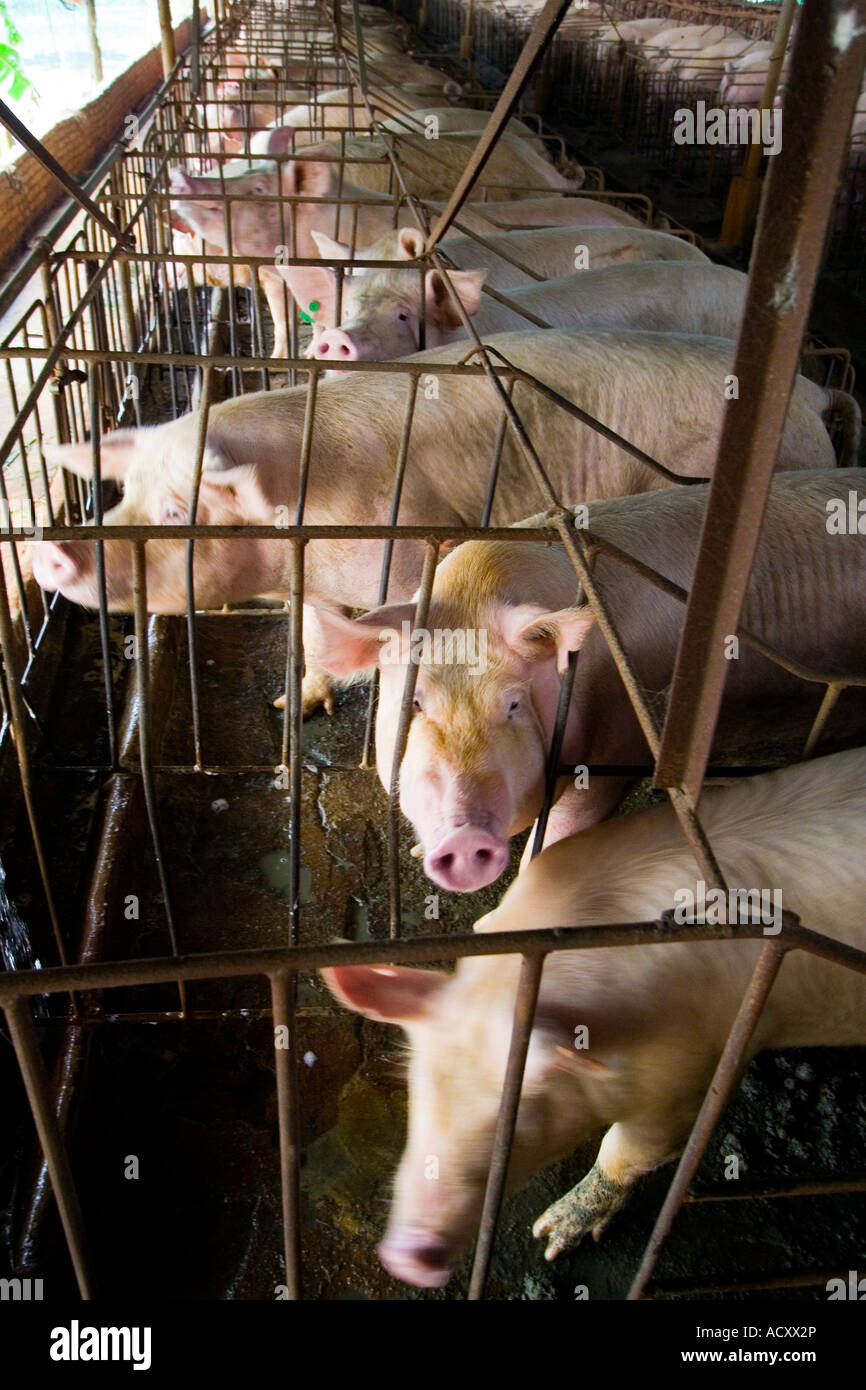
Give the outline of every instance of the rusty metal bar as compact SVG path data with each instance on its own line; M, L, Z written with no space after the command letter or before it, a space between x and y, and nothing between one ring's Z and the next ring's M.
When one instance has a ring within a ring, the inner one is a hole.
M715 1071L648 1243L640 1266L628 1294L628 1301L639 1300L644 1296L661 1253L708 1142L742 1074L748 1046L788 948L781 933L779 938L765 943Z
M428 249L434 247L442 238L465 201L467 196L486 164L499 138L504 131L515 107L537 63L545 54L560 22L570 6L570 0L547 0L528 37L524 47L483 132L443 211L437 219L427 240Z
M697 923L678 925L665 915L658 921L608 924L602 927L562 927L477 934L435 935L386 941L345 942L200 953L191 955L49 967L41 970L22 970L0 975L0 1007L15 998L35 995L187 981L273 974L292 969L298 973L339 965L358 964L423 964L468 956L515 954L526 955L621 946L662 946L669 942L766 940L762 926L750 924L734 926ZM790 913L784 912L782 929L772 941L789 949L802 949L816 957L866 974L866 952L798 925Z
M526 1060L545 959L544 953L531 956L523 954L513 1017L512 1031L500 1105L493 1141L493 1148L467 1298L471 1301L478 1301L483 1297L507 1175L516 1124Z
M167 80L174 68L176 60L176 55L170 5L170 0L157 0L161 37L162 64L164 76Z
M23 997L9 997L3 1004L11 1038L47 1167L81 1297L88 1300L95 1296L88 1269L86 1238L80 1206L60 1127L51 1102L50 1084L42 1058L29 1004Z
M152 762L150 712L150 689L145 544L136 542L133 552L133 584L136 654L136 685L139 708L139 750L141 779L152 843L163 899L163 904L172 952L175 957L179 954L172 895L164 856ZM187 1014L185 983L179 976L177 981L182 1013Z
M194 755L196 766L200 768L203 762L202 757L197 644L195 618L194 553L195 540L189 539L186 544L185 585L187 603L186 620ZM209 365L203 370L193 476L188 513L189 524L194 526L197 511L206 442L209 415L212 380L212 369Z
M682 789L694 805L699 796L728 671L724 650L725 637L736 629L753 561L821 257L843 153L866 60L866 0L806 0L794 43L788 89L798 96L786 125L784 146L772 161L758 226L744 316L733 369L741 396L726 411L716 468L711 484L691 593L680 641L659 752L655 786Z
M67 957L36 811L26 725L27 709L21 694L17 668L15 636L6 585L4 568L0 552L0 652L6 679L6 697L8 701L8 716L13 735L19 776L41 882L59 960L64 967L67 963Z
M54 157L41 141L36 138L4 102L0 99L0 120L15 140L25 148L62 186L81 207L121 245L130 248L134 247L134 240L128 229L123 229L114 224Z
M294 972L283 971L270 974L280 1153L282 1211L286 1281L289 1299L298 1301L302 1296L302 1282L300 1228L300 1112L297 1077L296 976Z
M302 626L304 594L304 571L305 541L296 539L292 544L292 562L290 586L290 612L287 663L286 707L288 716L289 744L288 752L290 804L289 863L289 945L298 945L300 925L301 816L303 745L302 718L302 684L304 669ZM284 725L283 764L286 759Z
M411 659L411 637L410 649L395 740L389 790L388 824L389 936L393 939L400 937L401 917L401 900L399 867L401 814L399 800L400 770L408 739L409 726L412 718L413 702L418 670L417 663ZM439 551L438 543L430 542L426 548L412 628L413 633L426 625Z

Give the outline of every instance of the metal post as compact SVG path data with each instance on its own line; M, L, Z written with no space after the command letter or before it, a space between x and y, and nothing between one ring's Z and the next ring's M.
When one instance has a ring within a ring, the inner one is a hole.
M758 176L762 154L762 143L758 140L750 145L742 175L735 176L731 182L719 243L727 248L741 246L754 225L759 205L761 185ZM783 0L778 20L764 88L760 103L760 112L772 110L778 86L797 0Z
M168 78L173 70L176 60L176 55L170 5L170 0L157 0L161 34L162 61L164 78Z
M536 21L498 102L445 208L439 217L427 241L428 249L436 245L450 226L491 155L538 61L546 51L563 16L569 8L570 0L548 0Z
M757 232L744 318L732 372L740 397L728 403L715 473L710 487L696 568L678 651L654 782L659 787L683 789L694 805L700 793L728 672L724 641L736 631L751 570L823 250L825 234L866 59L866 0L826 0L826 4L809 1L803 11L793 49L790 86L798 93L780 153L773 158Z

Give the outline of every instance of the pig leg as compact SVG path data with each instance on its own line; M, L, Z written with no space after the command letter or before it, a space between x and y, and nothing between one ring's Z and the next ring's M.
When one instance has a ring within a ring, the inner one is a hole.
M291 297L283 279L277 272L266 267L260 267L260 284L262 285L274 325L274 343L271 357L282 358L289 356L287 307L291 305Z
M637 1179L676 1155L681 1147L679 1125L676 1139L669 1128L646 1124L617 1122L605 1134L595 1163L587 1175L575 1187L547 1209L533 1225L533 1235L537 1238L548 1237L544 1256L549 1262L565 1251L576 1247L590 1231L597 1241L613 1216L626 1202Z
M576 788L571 783L563 781L559 785L566 788L551 808L544 839L544 848L557 841L592 827L609 816L633 783L631 779L611 777L591 777L586 788ZM520 871L524 870L531 859L535 833L533 826L521 860Z
M313 713L319 706L323 706L328 715L334 715L334 699L337 683L332 675L319 666L305 642L304 669L301 691L302 714L306 717ZM286 692L273 701L275 709L285 708L287 697ZM343 613L349 611L342 608Z

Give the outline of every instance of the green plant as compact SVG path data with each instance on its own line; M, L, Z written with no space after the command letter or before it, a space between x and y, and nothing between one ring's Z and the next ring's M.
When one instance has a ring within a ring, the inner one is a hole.
M7 94L12 101L19 100L33 85L22 71L17 49L22 41L21 35L14 24L8 12L6 0L0 0L0 15L5 33L5 42L0 42L0 90Z

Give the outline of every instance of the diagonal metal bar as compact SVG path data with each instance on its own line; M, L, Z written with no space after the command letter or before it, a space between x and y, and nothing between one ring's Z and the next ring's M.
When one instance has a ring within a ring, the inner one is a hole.
M700 794L722 698L728 666L724 639L736 631L757 544L824 244L825 235L866 58L866 0L806 0L794 47L788 91L797 97L783 109L787 121L783 149L772 158L755 243L744 318L733 369L741 394L726 412L716 470L711 483L694 578L680 641L657 764L655 786L681 789L695 805Z
M435 246L444 235L462 206L494 150L539 59L544 55L563 17L569 8L571 0L547 0L530 33L525 45L482 134L444 209L433 227L427 242L428 248Z
M133 235L114 224L54 157L41 141L35 137L4 102L0 100L0 120L10 133L33 157L37 159L74 199L122 246L133 248L135 244Z

